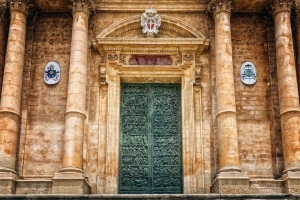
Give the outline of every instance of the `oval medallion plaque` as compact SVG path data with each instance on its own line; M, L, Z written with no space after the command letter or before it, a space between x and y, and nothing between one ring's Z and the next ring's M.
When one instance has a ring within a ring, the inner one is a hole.
M243 83L247 85L252 85L256 83L257 78L256 69L255 65L251 62L246 62L242 64L240 71L240 78Z
M46 84L52 85L58 83L60 79L60 67L58 63L52 61L48 63L45 67L44 76L44 80Z

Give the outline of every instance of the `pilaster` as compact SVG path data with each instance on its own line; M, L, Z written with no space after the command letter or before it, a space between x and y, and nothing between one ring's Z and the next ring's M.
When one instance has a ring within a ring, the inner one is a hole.
M215 192L224 194L229 193L249 193L249 178L241 172L240 165L237 128L236 109L235 97L234 78L232 54L231 29L230 17L231 13L231 7L232 1L228 0L214 0L209 3L208 9L214 13L215 29L216 69L216 84L217 106L218 135L219 145L219 162L220 164L218 174L212 185L212 191Z

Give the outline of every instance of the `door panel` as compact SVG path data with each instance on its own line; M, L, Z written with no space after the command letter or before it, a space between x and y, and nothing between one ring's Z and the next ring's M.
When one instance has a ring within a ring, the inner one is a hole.
M120 139L119 193L182 193L182 176L181 125L180 84L122 84L121 89L121 125L120 130L121 134Z

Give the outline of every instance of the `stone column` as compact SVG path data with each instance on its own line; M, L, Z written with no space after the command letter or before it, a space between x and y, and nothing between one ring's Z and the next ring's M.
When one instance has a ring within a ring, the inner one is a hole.
M231 0L212 0L209 5L213 10L215 25L215 41L216 73L216 85L217 107L218 136L219 146L219 165L220 163L218 174L213 184L213 191L219 193L247 193L249 188L249 179L241 173L240 164L238 142L235 95L234 78L232 54L231 29L230 19L231 13ZM233 186L233 178L235 182Z
M5 24L5 16L6 6L7 4L5 0L1 0L3 1L0 1L0 96L1 94L2 85L3 77L3 73L5 57L5 47L6 41Z
M291 0L274 0L273 2L275 34L276 50L277 71L279 92L280 110L281 123L285 169L283 179L285 180L287 193L300 193L300 123L299 100L297 81L296 68L295 63L293 42L290 17L291 11Z
M19 0L18 2L10 1L11 18L6 55L1 101L0 118L0 191L5 194L14 193L15 187L15 182L17 177L16 168L16 159L19 130L22 86L23 72L24 61L25 45L26 27L28 7L28 1L24 0Z
M82 194L90 192L90 188L84 176L84 172L82 170L83 166L83 146L84 124L86 116L85 112L86 98L87 72L87 62L88 40L88 24L90 9L94 6L94 2L91 0L73 0L73 22L72 33L71 52L69 76L67 104L65 119L64 145L63 164L62 170L55 176L53 184L53 193L74 194Z

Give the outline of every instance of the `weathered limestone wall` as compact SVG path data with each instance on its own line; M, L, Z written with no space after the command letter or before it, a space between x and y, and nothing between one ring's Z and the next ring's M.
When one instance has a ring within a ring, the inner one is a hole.
M279 114L278 92L275 54L274 25L266 22L273 19L264 19L263 15L234 13L231 17L231 34L232 41L235 96L236 100L240 166L242 171L252 178L250 184L252 193L282 193L282 182L273 180L281 176L283 168L283 162ZM62 168L63 144L70 58L72 27L72 13L64 14L47 14L39 13L33 25L27 25L27 32L25 62L23 77L22 116L18 170L21 178L33 178L49 180ZM205 14L189 13L158 13L162 15L167 15L182 20L203 33L211 40L209 49L200 58L201 70L201 87L194 89L194 105L201 106L201 112L195 110L193 117L203 123L195 125L195 130L200 133L196 136L200 141L198 151L194 152L198 169L197 173L196 190L207 194L219 168L219 147L217 134L218 130L216 121L217 117L216 102L216 78L214 22L208 22ZM96 49L92 49L89 42L88 50L86 114L83 148L83 170L86 174L93 194L97 193L101 194L105 193L106 169L106 144L107 140L106 127L108 101L107 94L107 85L103 84L102 78L104 58ZM96 36L103 30L112 24L130 16L140 15L140 13L107 13L103 12L90 19L89 26L89 37ZM256 64L258 77L257 82L254 86L246 86L240 82L240 65L247 60ZM57 85L49 86L44 83L43 76L45 64L52 60L58 62L61 67L61 80ZM32 189L25 181L18 185L30 188L16 191L23 193L51 192L51 190L37 189L38 183L32 184ZM45 187L51 187L51 182L44 182ZM143 37L138 28L136 37ZM266 181L256 184L255 180L262 180Z
M250 183L250 192L255 193L279 193L283 192L283 185L282 181L273 181L282 175L283 167L283 159L281 141L281 137L279 113L279 103L275 55L274 27L271 20L259 14L250 14L234 13L231 17L231 25L235 87L237 111L237 117L239 144L239 148L241 163L241 169L251 178ZM257 83L253 86L245 86L240 80L240 69L242 62L251 61L256 65L258 74ZM215 76L216 72L214 49L214 33L210 30L211 48L210 54L211 58L212 93L213 105L214 132L217 132L218 129L215 116L216 116ZM212 163L212 178L216 175L219 164L218 161L218 141L217 137L213 132L212 139L212 160L216 161ZM215 23L209 23L212 31Z
M272 168L272 156L271 119L270 83L268 61L268 51L266 41L266 30L264 20L261 20L264 16L240 14L232 16L232 29L233 57L234 63L236 96L238 125L241 166L247 173L249 176L260 177L272 177L273 173ZM252 86L245 86L240 80L240 67L245 61L250 61L254 63L257 69L257 83Z
M32 55L31 62L27 60L27 69L31 73L24 71L30 78L30 82L27 83L27 88L23 88L28 91L22 95L28 95L23 97L23 107L27 105L28 109L22 113L27 112L27 117L22 118L22 124L24 128L23 138L20 149L24 154L24 160L19 160L19 165L23 166L21 177L22 175L24 178L35 177L53 177L54 173L60 170L62 162L63 144L64 117L66 106L66 102L71 41L72 19L71 14L56 14L39 14L35 22L32 42L29 42L31 38L27 37L27 46L32 44ZM61 65L61 77L60 82L56 85L50 86L45 84L43 79L44 67L50 61L55 61Z

